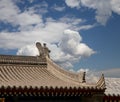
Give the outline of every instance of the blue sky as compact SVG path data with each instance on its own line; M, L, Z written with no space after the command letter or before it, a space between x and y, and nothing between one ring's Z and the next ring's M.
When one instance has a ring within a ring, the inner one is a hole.
M92 0L0 0L0 54L19 55L37 55L38 52L35 46L35 42L39 41L42 43L46 42L51 51L51 58L57 63L63 67L69 70L74 70L76 71L80 69L86 69L98 71L102 71L106 73L108 71L111 73L110 71L117 70L111 75L110 73L108 76L116 77L120 77L118 71L118 69L120 73L120 45L119 47L120 42L119 38L120 38L120 0L100 0L102 1L96 0L97 1Z

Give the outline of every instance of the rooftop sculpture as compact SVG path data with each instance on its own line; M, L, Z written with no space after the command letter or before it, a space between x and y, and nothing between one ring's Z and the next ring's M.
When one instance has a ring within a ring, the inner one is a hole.
M39 56L44 57L48 56L46 57L50 58L50 54L49 56L50 51L46 45L46 43L43 44L43 47L40 42L37 42L36 44L36 48L37 47L39 52Z

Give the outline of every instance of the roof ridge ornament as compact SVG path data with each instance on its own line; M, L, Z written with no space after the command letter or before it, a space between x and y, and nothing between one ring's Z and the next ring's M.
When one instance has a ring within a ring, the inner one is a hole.
M40 58L41 57L46 57L50 58L50 54L49 56L50 51L48 47L47 48L46 43L43 43L43 47L40 42L36 42L36 46L38 49Z
M79 72L78 74L78 78L81 83L86 83L86 77L85 79L86 75L86 72Z
M86 81L86 77L85 79L86 75L86 72L83 72L83 83L87 82Z

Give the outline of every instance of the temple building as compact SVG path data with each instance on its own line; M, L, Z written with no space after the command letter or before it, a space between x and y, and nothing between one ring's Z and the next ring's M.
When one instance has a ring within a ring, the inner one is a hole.
M120 96L118 95L112 95L107 92L110 92L105 90L107 90L107 86L105 84L105 79L103 74L102 74L97 83L92 84L87 82L85 76L86 72L75 73L67 71L62 68L53 62L49 55L50 51L46 46L46 43L42 46L40 43L36 43L36 47L38 48L39 52L39 56L28 56L4 55L0 55L0 102L51 102L74 102L72 101L79 102L120 102Z

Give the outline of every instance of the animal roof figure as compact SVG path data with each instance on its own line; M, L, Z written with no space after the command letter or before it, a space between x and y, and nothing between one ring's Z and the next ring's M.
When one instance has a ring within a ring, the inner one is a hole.
M43 57L47 57L46 56L50 58L50 54L49 56L50 51L46 45L46 43L43 44L43 47L40 42L37 42L36 44L36 48L37 47L39 52L39 56Z

